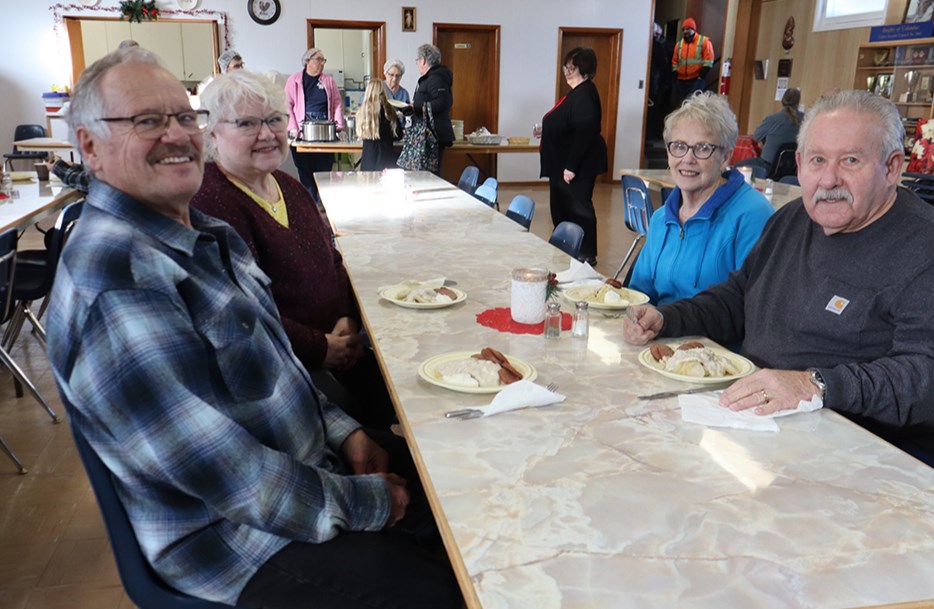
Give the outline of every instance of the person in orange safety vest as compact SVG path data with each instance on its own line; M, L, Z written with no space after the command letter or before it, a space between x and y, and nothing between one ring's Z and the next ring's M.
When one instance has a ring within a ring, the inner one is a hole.
M713 66L714 58L713 47L709 37L697 33L696 21L692 18L686 18L682 25L682 39L676 44L672 59L672 69L676 75L676 92L678 105L687 97L697 91L704 91L706 87L706 76Z

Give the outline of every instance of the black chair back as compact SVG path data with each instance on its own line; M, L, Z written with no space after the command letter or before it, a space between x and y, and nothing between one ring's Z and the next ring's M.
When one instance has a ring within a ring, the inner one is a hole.
M934 175L918 173L913 173L905 172L902 176L901 185L910 190L917 196L924 201L930 204L934 204Z
M785 176L797 174L797 165L795 156L796 148L796 143L788 143L781 146L776 154L775 159L772 163L767 179L771 179L774 181L778 181Z
M72 415L72 432L77 449L88 476L100 508L121 579L129 597L140 609L231 609L228 605L197 599L167 586L152 569L141 550L128 516L118 496L111 473L84 437L79 424ZM73 416L74 408L63 393L62 398L66 408Z
M15 264L18 235L15 227L0 234L0 324L7 322L12 314L12 289L15 273Z

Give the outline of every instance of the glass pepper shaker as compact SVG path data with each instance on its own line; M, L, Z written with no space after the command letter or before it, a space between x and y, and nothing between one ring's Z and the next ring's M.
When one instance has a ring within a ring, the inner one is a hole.
M587 302L583 301L579 301L577 302L572 324L572 336L576 338L587 338L589 334L589 307Z
M544 337L547 339L555 339L560 338L561 330L561 323L562 319L561 315L560 306L558 303L548 303L544 324Z

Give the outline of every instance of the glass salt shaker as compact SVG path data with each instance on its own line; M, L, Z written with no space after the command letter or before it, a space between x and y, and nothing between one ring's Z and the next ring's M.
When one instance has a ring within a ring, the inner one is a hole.
M0 180L0 190L4 194L11 196L13 192L13 187L12 178L10 173L4 172L2 175L2 180Z
M544 337L547 339L555 339L560 338L561 330L561 324L562 318L559 303L548 303L544 324Z
M587 302L583 301L579 301L577 302L572 324L572 336L576 338L587 338L589 334L589 307Z
M767 179L765 183L764 192L764 196L771 202L774 192L774 183L772 179Z

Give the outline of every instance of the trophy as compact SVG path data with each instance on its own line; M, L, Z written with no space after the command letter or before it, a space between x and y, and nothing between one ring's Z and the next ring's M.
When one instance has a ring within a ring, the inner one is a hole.
M916 70L908 70L905 74L905 78L908 85L908 89L906 98L905 102L913 102L915 95L914 91L918 82L919 72Z
M875 80L876 82L876 77L875 75L871 75L866 77L867 90L870 92L874 92Z

